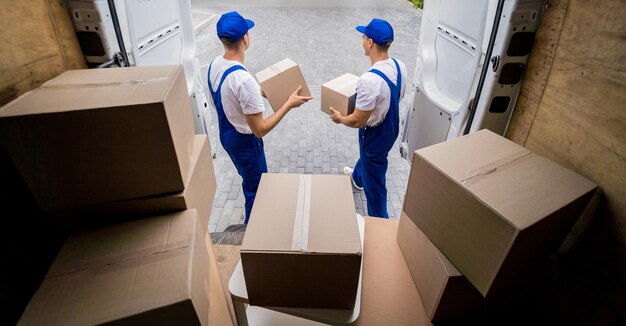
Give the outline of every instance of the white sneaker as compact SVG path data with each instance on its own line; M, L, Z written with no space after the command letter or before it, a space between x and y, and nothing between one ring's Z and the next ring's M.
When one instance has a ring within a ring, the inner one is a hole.
M346 175L350 176L352 183L352 184L357 190L362 191L363 189L363 187L358 186L352 176L354 169L349 167L344 167L343 172Z

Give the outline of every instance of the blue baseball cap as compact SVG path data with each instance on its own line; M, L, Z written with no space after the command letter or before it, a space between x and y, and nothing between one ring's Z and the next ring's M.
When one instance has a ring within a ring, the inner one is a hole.
M232 42L238 41L255 25L254 22L248 19L244 19L238 12L234 11L223 14L217 23L217 35L220 37L224 37L228 39Z
M380 45L384 45L389 44L394 40L394 34L392 26L385 20L381 19L374 18L367 26L357 26L356 30L364 34L370 38L376 43Z

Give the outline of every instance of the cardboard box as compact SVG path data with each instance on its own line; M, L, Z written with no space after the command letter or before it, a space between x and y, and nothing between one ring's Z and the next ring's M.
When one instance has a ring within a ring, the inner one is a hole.
M361 264L361 244L350 180L348 176L281 174L263 174L240 251L250 305L310 308L352 309L355 302Z
M347 73L327 83L322 84L321 89L321 110L327 114L331 115L330 107L332 107L344 116L351 114L355 110L356 90L359 77L352 74Z
M424 308L419 294L396 240L396 234L398 230L398 221L394 220L366 217L365 222L364 260L360 317L356 324L361 326L396 325L405 325L410 326L431 324Z
M67 229L73 230L107 225L139 218L188 209L197 209L199 223L207 227L216 190L216 181L209 141L206 135L196 135L194 140L191 158L191 169L183 191L177 193L144 197L129 200L119 201L74 209L52 212L57 220Z
M593 182L490 131L484 130L416 151L412 163L403 210L438 248L484 296L513 280L516 275L522 275L532 262L545 257L557 249L597 188Z
M301 96L312 96L300 69L298 65L290 59L285 59L257 73L256 77L268 100L274 112L280 109L288 99L291 94L296 90L298 86L303 86L298 94Z
M0 144L6 151L19 170L39 204L45 211L58 210L183 190L189 171L194 134L193 119L182 66L148 67L76 70L68 71L6 105L0 109Z
M208 254L204 234L198 225L195 209L182 212L107 227L80 233L70 236L49 271L45 279L27 307L19 323L23 325L39 324L54 325L89 325L113 322L124 324L197 324L208 325L209 304L204 285L208 267Z
M415 284L418 290L427 313L432 321L444 321L474 314L480 311L484 299L480 293L436 247L403 211L402 213L397 234L397 241Z

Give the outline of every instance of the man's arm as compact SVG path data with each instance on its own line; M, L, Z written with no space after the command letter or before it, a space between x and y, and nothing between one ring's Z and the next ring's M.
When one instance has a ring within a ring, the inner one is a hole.
M359 108L355 108L354 112L348 116L344 116L339 112L334 109L335 108L330 107L332 114L330 117L335 123L341 123L349 127L356 128L360 128L364 127L372 114L373 110L369 111L360 110Z
M269 117L265 119L263 117L263 113L261 112L253 114L244 114L247 122L255 136L261 138L272 130L292 108L298 107L310 100L312 97L299 96L298 93L303 86L299 86L290 96L288 100L284 103L282 107Z
M354 112L347 116L344 116L333 108L331 107L330 109L332 113L330 117L332 121L338 124L341 123L349 127L356 128L361 128L365 126L375 108L376 101L379 94L379 88L368 79L365 74L359 78L356 91L357 95L357 99Z

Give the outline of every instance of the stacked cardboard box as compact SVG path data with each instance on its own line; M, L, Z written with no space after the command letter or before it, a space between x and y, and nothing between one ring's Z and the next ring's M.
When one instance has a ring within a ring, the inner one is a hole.
M65 229L74 230L120 222L130 219L135 219L139 217L160 214L194 208L198 213L198 218L204 225L208 225L208 221L216 189L216 183L210 146L206 135L196 135L193 144L193 151L191 157L191 168L183 191L172 193L135 198L64 210L51 212Z
M228 300L225 296L214 255L210 237L205 231L205 226L197 216L197 211L193 209L75 233L68 239L21 318L19 324L26 325L35 324L58 325L76 324L87 325L104 323L178 325L233 325Z
M208 253L204 241L203 226L199 224L195 209L181 212L81 232L70 236L48 272L46 277L21 318L20 323L25 325L45 323L50 325L83 324L98 324L115 321L137 323L184 321L208 325L208 295L203 291L208 265Z
M416 151L414 155L404 204L398 240L430 318L436 320L456 318L478 310L484 300L504 294L540 261L556 250L584 209L597 187L593 182L510 141L487 130L475 133Z
M158 322L208 324L214 318L224 324L232 323L232 311L219 278L207 227L216 187L209 144L206 134L195 136L183 69L179 66L148 67L68 71L0 109L0 143L18 169L40 206L49 212L69 230L81 230L69 237L22 317L20 323L87 324L114 322L137 324Z
M165 193L183 191L190 168L190 160L193 148L194 129L183 69L179 66L127 68L67 71L0 109L0 143L19 170L42 209L52 211Z

